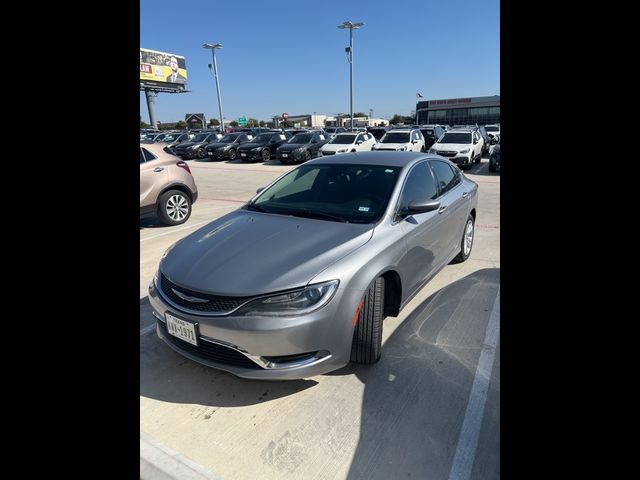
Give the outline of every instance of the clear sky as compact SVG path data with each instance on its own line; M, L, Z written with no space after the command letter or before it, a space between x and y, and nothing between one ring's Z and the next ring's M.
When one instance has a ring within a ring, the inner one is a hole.
M215 82L208 68L212 51L201 48L203 43L222 43L224 48L216 53L224 117L230 120L242 116L265 120L285 112L291 115L318 113L330 115L349 112L349 65L344 48L349 45L349 31L336 28L344 21L365 22L364 27L354 31L354 112L373 110L374 117L388 118L394 114L408 115L415 108L417 91L424 95L424 100L493 95L500 95L500 41L498 0L394 0L361 2L326 0L320 2L283 0L274 1L140 0L140 47L183 55L186 61L189 94L159 94L155 101L156 119L163 123L184 120L185 113L204 112L207 119L218 116ZM140 92L140 112L144 121L150 122L144 93Z

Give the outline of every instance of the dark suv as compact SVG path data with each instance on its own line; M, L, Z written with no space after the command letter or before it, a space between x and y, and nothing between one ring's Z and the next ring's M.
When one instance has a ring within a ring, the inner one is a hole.
M206 149L206 153L209 159L214 160L221 160L225 159L234 160L237 156L237 149L240 144L250 141L253 137L253 135L242 132L235 132L227 134L217 141L208 145Z
M206 148L209 143L214 142L219 138L219 134L213 133L198 133L191 139L177 145L174 149L176 155L184 159L191 159L196 158L203 159L206 155Z
M429 150L428 149L444 134L445 130L438 125L424 125L419 128L425 139L425 149Z
M277 148L277 157L283 163L289 163L293 161L306 161L319 154L320 148L329 141L328 135L317 132L303 132L294 136L284 144Z
M291 135L287 133L271 132L260 133L250 141L242 144L237 148L239 160L246 161L269 161L276 153L277 148L291 138Z

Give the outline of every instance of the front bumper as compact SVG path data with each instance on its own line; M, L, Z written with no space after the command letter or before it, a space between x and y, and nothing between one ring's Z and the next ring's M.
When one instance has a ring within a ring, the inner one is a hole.
M452 155L439 152L436 151L435 154L439 155L449 160L457 165L469 165L471 162L471 154L461 155L463 154L458 154Z
M327 305L307 315L296 317L227 316L213 316L197 315L174 308L152 282L149 288L149 299L157 325L157 334L173 349L184 356L204 365L229 372L242 378L279 380L308 378L338 369L349 364L353 334L352 319L364 292L351 289L339 288ZM167 312L174 316L197 325L198 347L168 334L165 324Z
M298 161L304 158L304 152L302 152L298 153L294 151L286 151L284 152L277 152L277 159L280 159L286 161Z
M241 160L261 160L262 158L262 151L255 151L239 150L238 153L237 157Z
M223 159L228 158L227 151L229 150L226 151L222 149L218 149L216 150L207 150L206 153L207 157L213 159Z

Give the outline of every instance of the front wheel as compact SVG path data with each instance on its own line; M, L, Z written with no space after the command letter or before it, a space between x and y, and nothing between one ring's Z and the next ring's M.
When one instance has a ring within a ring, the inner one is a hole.
M381 356L383 323L384 315L384 278L378 277L370 286L365 295L358 306L357 315L352 343L351 354L351 361L364 364L372 364L377 362Z
M454 258L454 263L460 263L465 261L469 258L473 245L475 228L474 227L474 217L470 214L465 225L461 241L461 250L459 254Z
M305 162L311 159L311 152L308 150L305 151L304 160Z
M197 157L198 159L202 159L206 156L206 152L204 148L199 148L197 151Z
M235 149L231 148L228 152L228 156L230 160L235 160L237 153Z
M190 198L184 193L177 190L170 190L161 195L158 202L158 215L162 222L168 225L178 225L186 222L190 216L192 208Z
M265 163L266 162L270 160L270 150L267 148L262 151L262 159Z

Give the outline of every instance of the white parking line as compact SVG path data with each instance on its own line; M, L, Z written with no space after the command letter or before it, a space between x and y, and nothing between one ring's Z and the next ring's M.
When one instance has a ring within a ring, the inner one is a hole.
M155 320L154 318L154 322L153 324L146 327L141 330L140 331L140 336L143 336L150 332L154 331L156 327Z
M477 367L475 376L460 434L450 473L449 480L468 480L471 475L476 453L477 447L492 370L495 356L495 352L500 328L500 291L499 288L486 330L485 337Z
M194 224L186 225L182 227L173 229L159 234L146 237L140 239L140 243L147 240L156 238L170 234L179 231L186 229L193 228L210 222L213 220L207 220Z

